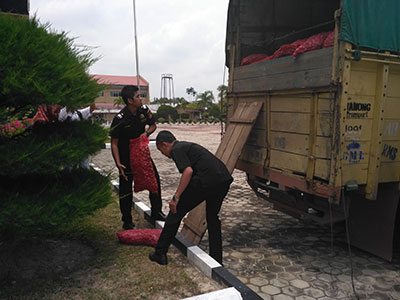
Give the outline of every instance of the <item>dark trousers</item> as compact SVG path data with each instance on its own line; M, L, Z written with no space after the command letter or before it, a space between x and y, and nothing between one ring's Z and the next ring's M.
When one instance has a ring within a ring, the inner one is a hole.
M128 181L121 176L119 178L119 198L120 208L122 215L122 221L125 223L132 223L132 217L131 213L133 192L132 189L133 177L130 171L126 173ZM161 194L160 179L158 172L153 161L152 162L153 167L155 174L156 179L158 186L158 194L149 192L149 196L151 207L152 212L156 213L161 212L162 206Z
M222 248L221 225L218 215L223 201L229 189L231 182L227 182L211 189L204 190L204 189L193 188L190 184L185 190L180 199L177 206L177 213L175 214L169 212L164 225L161 235L155 248L157 253L167 253L168 249L172 242L179 228L181 221L185 215L203 201L206 200L206 217L208 229L209 241L209 255L222 264Z

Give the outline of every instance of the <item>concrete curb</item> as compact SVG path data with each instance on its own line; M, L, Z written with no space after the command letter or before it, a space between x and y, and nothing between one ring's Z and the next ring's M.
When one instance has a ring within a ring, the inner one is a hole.
M230 272L201 249L185 238L179 231L174 238L173 245L185 255L187 259L208 277L228 287L227 289L188 298L184 299L199 300L233 300L237 299L244 300L260 300L264 299L256 293L242 282ZM133 196L134 208L144 219L157 228L163 228L165 222L159 221L155 221L150 217L151 213L151 209L144 203ZM119 186L118 181L114 180L111 182L116 191L119 192ZM100 169L92 165L92 166L96 171L101 172Z

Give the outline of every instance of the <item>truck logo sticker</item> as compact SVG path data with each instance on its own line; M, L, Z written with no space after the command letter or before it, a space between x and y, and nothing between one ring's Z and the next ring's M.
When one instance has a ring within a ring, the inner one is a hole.
M362 130L362 125L345 125L345 134L347 138L354 139L358 140L361 136Z
M352 142L351 144L347 145L346 149L347 148L349 150L356 149L360 149L361 145L360 144L356 142Z
M371 104L367 103L366 103L351 102L347 103L347 118L359 119L364 118L368 118L368 113L371 109Z
M384 131L384 136L398 136L399 124L399 122L389 122L386 127Z
M343 155L343 159L347 161L351 164L357 164L361 162L361 160L364 160L363 152L364 151L360 150L361 146L361 144L357 142L353 142L349 144L346 147L348 151L344 151Z
M397 148L387 144L384 144L384 147L382 152L382 156L389 158L390 160L394 160L396 159L396 155L398 150Z

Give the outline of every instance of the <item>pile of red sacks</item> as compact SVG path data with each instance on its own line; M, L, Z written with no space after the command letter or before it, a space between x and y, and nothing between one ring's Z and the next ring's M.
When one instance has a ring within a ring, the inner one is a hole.
M241 66L262 62L268 61L280 57L292 55L294 57L302 53L319 49L324 48L332 47L334 43L334 31L316 34L305 39L298 40L290 44L283 45L278 49L274 53L274 54L269 56L265 54L253 54L246 57L241 61Z

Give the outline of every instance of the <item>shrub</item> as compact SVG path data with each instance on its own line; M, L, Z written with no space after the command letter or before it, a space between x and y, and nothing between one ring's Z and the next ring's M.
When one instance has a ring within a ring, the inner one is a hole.
M52 228L78 219L109 203L111 198L111 191L107 178L89 170L78 170L67 172L68 167L75 165L81 160L101 149L107 136L107 131L98 124L88 121L66 122L61 123L57 121L52 122L29 124L20 123L34 115L39 105L44 104L66 106L73 108L83 107L91 104L103 88L87 74L88 67L95 61L85 49L78 49L73 44L73 39L67 37L65 33L58 33L51 31L49 25L40 25L36 19L15 18L1 15L0 20L0 154L0 232L28 232Z
M16 179L12 179L5 177L0 177L0 193L2 196L0 203L0 231L1 235L29 231L30 233L35 232L51 230L61 225L71 224L80 220L85 216L110 203L111 195L111 190L108 178L101 175L94 170L78 169L70 172L64 171L56 176L52 175L40 176L26 176Z
M168 105L162 105L158 108L157 112L157 116L164 118L165 120L169 120L170 117L172 120L176 120L178 118L178 114L177 110L173 107Z
M165 123L166 122L165 118L161 117L160 117L156 120L160 123Z

